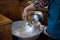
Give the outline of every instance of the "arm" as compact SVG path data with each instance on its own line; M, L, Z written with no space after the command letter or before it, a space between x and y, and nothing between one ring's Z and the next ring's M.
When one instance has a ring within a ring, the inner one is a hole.
M33 3L30 5L24 8L26 9L23 10L27 11L30 10L34 10L38 8L39 8L39 9L44 7L48 5L48 0L33 0Z
M48 35L47 31L46 33L47 29L47 26L42 25L41 23L37 21L37 22L34 23L34 26L39 28L41 32L42 32L48 36L50 37L52 36Z
M23 17L23 20L26 20L27 16L28 16L28 10L35 10L35 9L40 9L41 7L43 7L48 4L48 1L46 0L46 1L43 0L35 0L32 4L26 7L25 8L23 12L22 18ZM47 2L46 1L47 1Z
M30 4L29 6L25 7L25 8L22 15L24 21L25 20L26 21L28 19L26 19L28 15L28 10L35 10L36 9L33 4L34 3Z
M29 5L30 6L25 7L24 11L33 10L37 9L35 8L33 3Z

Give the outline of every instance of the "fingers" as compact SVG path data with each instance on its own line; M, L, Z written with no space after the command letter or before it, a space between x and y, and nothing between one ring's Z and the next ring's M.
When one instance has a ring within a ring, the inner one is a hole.
M44 29L44 26L42 25L41 24L40 29L43 33Z
M26 17L23 12L22 17L24 21L26 21Z
M37 27L41 25L41 23L37 21L34 23L35 27Z
M43 0L39 0L41 1L39 2L41 7L43 7L44 3L44 1Z
M42 31L43 33L44 30L44 26L38 21L37 20L34 24L34 26L39 28L41 32Z
M41 7L43 7L47 5L48 3L48 1L46 0L39 0L39 3Z
M27 11L25 11L24 13L23 11L22 17L25 22L27 19Z

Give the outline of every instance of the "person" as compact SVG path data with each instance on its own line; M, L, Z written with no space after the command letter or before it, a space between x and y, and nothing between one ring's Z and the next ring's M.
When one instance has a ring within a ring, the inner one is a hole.
M60 40L60 16L59 18L60 14L60 0L33 0L33 3L25 8L23 13L22 16L25 21L28 15L28 11L27 13L28 10L33 10L37 9L42 8L47 5L48 5L48 24L47 28L39 22L37 21L35 24L35 26L39 27L37 26L40 25L40 30L47 35L51 37L55 40Z

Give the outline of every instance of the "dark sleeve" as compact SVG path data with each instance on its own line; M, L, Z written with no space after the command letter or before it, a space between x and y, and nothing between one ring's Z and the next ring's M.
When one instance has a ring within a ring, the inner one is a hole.
M43 7L48 5L48 0L33 0L34 7L39 8Z

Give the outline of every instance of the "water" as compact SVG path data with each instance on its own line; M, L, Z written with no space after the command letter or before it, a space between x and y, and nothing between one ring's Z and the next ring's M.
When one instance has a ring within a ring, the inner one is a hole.
M38 29L34 27L34 25L29 26L28 23L24 23L23 26L21 22L18 26L18 28L14 31L13 32L14 35L20 37L26 38L27 37L33 37L40 34L40 30L38 30ZM20 28L19 26L20 24ZM17 27L17 26L16 25L16 27ZM14 28L15 28L15 27L14 26Z
M28 32L33 32L34 28L34 26L32 24L31 26L27 24L26 25L25 31Z

